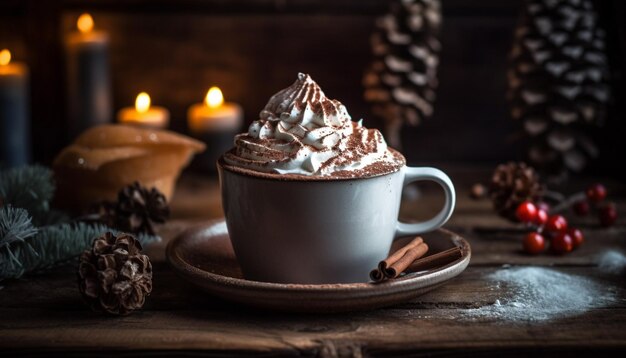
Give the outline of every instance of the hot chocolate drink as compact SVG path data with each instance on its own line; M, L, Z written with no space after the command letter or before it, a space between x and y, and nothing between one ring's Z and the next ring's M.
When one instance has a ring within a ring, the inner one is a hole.
M385 140L378 130L364 128L360 122L353 122L344 105L337 100L327 98L319 86L308 74L299 73L296 82L272 96L257 120L250 125L247 133L238 134L235 138L235 147L224 155L223 159L226 165L248 173L253 172L287 175L291 177L309 177L306 179L327 179L367 177L387 174L399 170L405 163L403 156L387 147Z
M435 230L447 221L453 210L455 201L454 188L449 178L439 169L407 167L403 156L388 147L379 130L364 128L360 122L353 122L345 107L339 101L327 98L310 76L300 73L294 84L272 96L257 120L250 125L247 132L235 136L235 147L226 153L217 163L220 180L223 207L230 239L244 276L251 280L286 283L318 284L354 282L368 282L370 270L386 257L394 238ZM442 209L434 218L416 223L398 222L403 186L418 180L434 181L443 187L446 200Z

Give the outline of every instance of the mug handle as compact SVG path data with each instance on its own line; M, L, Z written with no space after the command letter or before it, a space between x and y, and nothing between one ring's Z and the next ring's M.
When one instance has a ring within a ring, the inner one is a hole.
M415 235L426 232L431 231L440 227L448 221L454 209L456 200L454 187L452 181L445 173L438 169L430 167L406 167L403 185L403 187L413 182L423 180L428 180L433 181L441 185L444 190L445 196L445 204L441 211L434 217L426 221L418 223L406 223L398 221L394 238L405 236Z

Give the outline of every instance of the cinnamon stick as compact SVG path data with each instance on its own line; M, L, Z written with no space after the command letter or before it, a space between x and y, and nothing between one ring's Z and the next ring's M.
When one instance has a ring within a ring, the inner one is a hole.
M414 261L418 258L423 256L427 252L428 248L421 237L416 237L415 239L392 254L387 258L379 263L378 267L370 272L370 277L374 282L379 282L387 278L395 278L403 271Z
M375 282L379 282L384 280L385 278L385 277L382 271L377 267L370 272L370 279Z
M384 270L385 276L389 278L396 278L416 260L425 255L428 250L428 245L422 242L418 245L406 251L404 255L390 266Z
M411 272L415 272L427 270L447 265L459 259L463 256L461 247L457 246L429 256L420 259L415 261L408 267L407 271Z
M379 282L389 278L394 278L406 269L406 272L416 272L428 270L444 266L449 264L459 259L463 256L461 247L454 247L426 257L424 257L411 262L409 266L401 271L398 271L396 276L387 276L384 271L380 271L380 265L370 273L370 277L374 282Z
M394 263L401 259L406 253L408 251L418 246L423 243L423 239L418 236L406 245L402 247L392 254L387 258L379 263L378 269L383 272Z

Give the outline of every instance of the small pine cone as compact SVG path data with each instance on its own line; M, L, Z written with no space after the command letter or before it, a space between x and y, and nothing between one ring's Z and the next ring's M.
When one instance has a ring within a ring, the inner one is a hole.
M78 276L79 289L84 299L92 309L118 315L126 315L143 306L145 299L152 291L152 267L148 256L141 254L141 244L133 236L126 234L120 234L116 236L109 231L102 236L95 239L91 249L85 250L80 257Z
M511 220L517 221L515 212L520 203L526 200L536 201L542 195L544 188L540 182L539 177L535 170L531 167L522 162L517 163L512 162L499 165L494 171L489 189L489 193L492 200L495 211L500 215Z
M116 223L115 227L121 230L136 233L146 233L151 235L155 235L154 224L165 222L169 216L170 212L168 204L164 195L155 188L149 190L136 182L121 190L118 195L118 200L116 208Z

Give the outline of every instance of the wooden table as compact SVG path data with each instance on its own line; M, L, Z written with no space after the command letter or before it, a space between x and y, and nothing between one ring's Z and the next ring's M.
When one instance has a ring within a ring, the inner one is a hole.
M98 355L121 351L153 355L184 354L192 356L206 354L220 355L357 356L391 354L398 355L463 355L469 353L483 355L554 355L558 353L580 354L590 350L626 351L626 296L624 275L609 274L598 269L596 256L609 249L626 250L626 222L622 213L617 225L607 230L594 226L591 218L577 221L587 236L587 243L574 253L561 257L546 255L531 257L520 252L521 234L513 231L511 225L493 214L487 201L467 200L467 189L474 180L489 177L485 171L447 168L456 184L459 199L456 211L447 227L468 238L473 248L472 262L465 272L445 286L404 304L368 312L327 315L306 315L265 312L237 305L209 296L176 277L166 264L163 251L166 242L186 227L221 214L216 181L204 178L187 176L183 178L172 206L175 218L161 230L164 241L149 248L148 252L154 264L154 289L143 310L126 317L110 317L92 313L82 302L76 286L75 267L65 267L43 274L5 283L0 291L0 348L5 351L4 357L15 354L59 354L70 350L75 356ZM614 288L618 299L612 306L547 321L510 321L494 318L464 318L466 310L494 304L498 300L505 300L512 294L509 286L496 286L484 277L500 269L505 265L532 265L549 266L559 272L587 277ZM425 217L429 214L423 208L436 207L441 200L436 192L427 186L418 204L414 202L403 205L403 213ZM626 213L623 187L618 183L609 183L621 212Z

